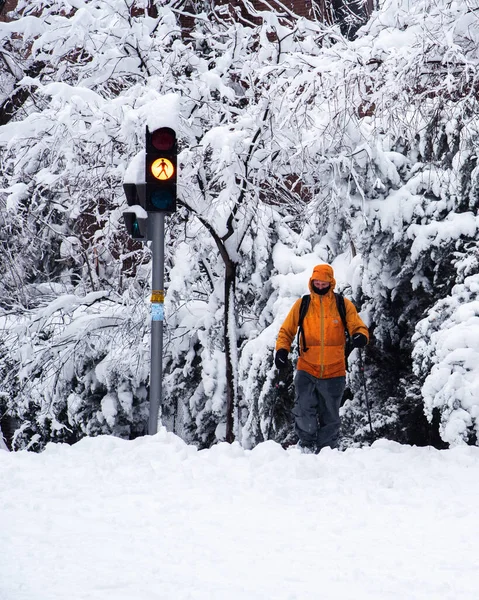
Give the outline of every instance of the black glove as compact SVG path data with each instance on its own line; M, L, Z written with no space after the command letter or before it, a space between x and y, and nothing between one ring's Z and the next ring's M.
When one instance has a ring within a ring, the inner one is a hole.
M282 348L276 352L275 359L275 365L280 371L288 366L288 352L286 349Z
M362 348L366 346L368 342L368 341L367 337L363 334L361 333L357 333L352 336L352 343L354 348Z

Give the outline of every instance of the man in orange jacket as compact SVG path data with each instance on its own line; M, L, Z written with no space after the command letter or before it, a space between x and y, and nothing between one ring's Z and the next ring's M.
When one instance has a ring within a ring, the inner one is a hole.
M309 284L311 299L302 327L307 343L306 349L301 345L295 378L295 406L293 411L300 447L307 451L318 452L324 447L329 446L334 448L338 445L340 424L339 410L345 386L346 365L345 358L345 336L343 323L339 314L334 293L335 282L333 268L325 263L314 268ZM282 371L288 364L288 354L298 328L301 299L297 299L279 331L276 345L275 366ZM353 346L359 348L365 347L369 340L368 329L359 316L353 303L345 298L346 322Z

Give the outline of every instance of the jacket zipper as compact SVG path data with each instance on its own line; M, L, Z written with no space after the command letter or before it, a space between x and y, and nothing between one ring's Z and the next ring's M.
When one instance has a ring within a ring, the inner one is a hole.
M324 362L324 317L323 298L324 297L320 296L320 337L321 341L320 364L320 378L323 378L324 374L324 367L325 369Z

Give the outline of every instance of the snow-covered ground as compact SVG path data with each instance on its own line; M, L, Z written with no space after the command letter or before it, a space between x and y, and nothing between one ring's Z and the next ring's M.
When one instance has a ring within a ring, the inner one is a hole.
M479 596L479 447L459 447L447 451L407 447L381 439L369 448L322 452L319 456L301 454L295 449L284 450L272 441L260 445L250 452L226 443L199 452L163 429L157 435L128 442L112 437L87 438L73 446L49 445L42 454L0 452L0 600L307 600L388 600L477 600Z

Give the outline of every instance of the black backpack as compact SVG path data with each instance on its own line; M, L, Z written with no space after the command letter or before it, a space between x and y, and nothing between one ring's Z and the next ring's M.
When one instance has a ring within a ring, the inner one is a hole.
M300 354L307 351L306 338L303 327L303 322L309 308L311 298L310 293L302 297L300 308L297 338L297 342ZM347 363L347 358L353 349L349 332L347 327L345 303L344 296L338 293L334 293L338 310L344 329L346 343L345 344L345 351L346 365Z

